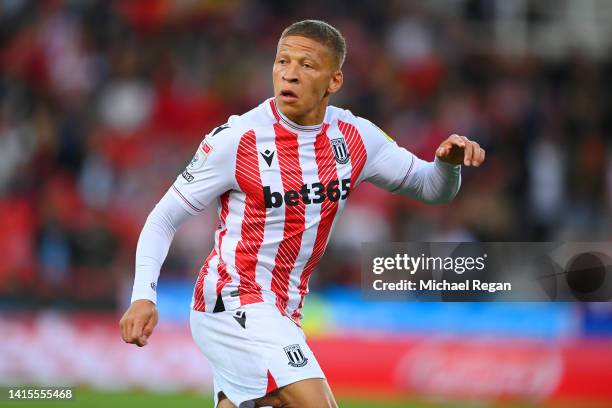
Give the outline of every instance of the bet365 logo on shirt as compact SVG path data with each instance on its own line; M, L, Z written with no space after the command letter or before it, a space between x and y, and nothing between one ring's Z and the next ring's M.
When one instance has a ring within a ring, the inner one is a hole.
M341 200L345 200L348 196L350 192L350 178L340 180L336 179L331 181L326 185L322 183L318 182L302 185L299 191L289 189L285 193L271 191L271 186L263 186L264 200L266 208L279 208L283 203L288 206L297 206L300 200L305 204L319 204L323 202L327 199L334 202ZM311 200L311 193L313 196Z

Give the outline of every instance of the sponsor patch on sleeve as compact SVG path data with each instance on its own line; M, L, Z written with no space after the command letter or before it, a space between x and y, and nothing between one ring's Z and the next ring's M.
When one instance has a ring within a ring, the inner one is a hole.
M189 173L187 169L183 171L182 176L187 182L190 182L194 180L194 176L190 173Z
M206 141L204 141L201 145L201 149L204 154L204 155L208 155L212 149L212 148L208 142Z
M207 141L203 141L200 145L194 156L191 161L187 168L189 170L193 171L199 169L205 162L207 157L210 153L212 151L212 147Z

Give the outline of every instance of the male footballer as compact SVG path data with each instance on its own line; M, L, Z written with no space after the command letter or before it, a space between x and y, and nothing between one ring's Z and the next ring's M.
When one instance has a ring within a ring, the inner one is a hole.
M369 181L382 188L432 204L449 202L458 192L461 181L461 165L477 167L483 163L486 154L478 144L462 136L452 135L436 149L434 162L426 162L399 146L374 124L343 109L328 105L330 96L339 91L343 83L342 67L346 54L345 40L338 30L323 21L305 20L293 24L284 30L279 40L272 71L274 96L243 115L234 116L205 136L191 162L148 216L138 242L132 303L120 321L122 340L141 346L146 345L158 320L156 308L156 287L160 270L176 230L181 224L215 201L220 221L212 251L205 260L196 281L191 308L190 322L192 337L213 368L215 406L220 408L269 406L280 407L321 408L337 406L324 374L306 341L300 324L309 278L324 253L332 230L353 190L362 182Z

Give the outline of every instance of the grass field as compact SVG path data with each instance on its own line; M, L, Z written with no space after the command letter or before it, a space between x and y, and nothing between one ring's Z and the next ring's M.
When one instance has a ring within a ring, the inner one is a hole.
M176 408L213 408L213 402L212 397L193 393L159 394L132 391L126 392L101 392L84 389L76 389L73 400L69 401L11 402L0 402L0 406L25 408L34 407L101 408L165 408L169 407ZM475 404L439 403L408 401L387 401L383 402L372 400L344 398L338 398L340 408L480 408L532 408L538 405L517 405L513 404L493 405L482 403ZM561 408L570 407L574 408L579 406L572 404L559 407Z

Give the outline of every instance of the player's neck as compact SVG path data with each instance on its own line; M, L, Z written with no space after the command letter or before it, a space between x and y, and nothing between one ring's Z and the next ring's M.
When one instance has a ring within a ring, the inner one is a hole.
M327 103L323 104L320 104L313 109L303 114L296 115L295 113L287 113L283 112L281 107L278 107L281 114L287 119L297 125L302 126L317 126L322 124L326 113Z

